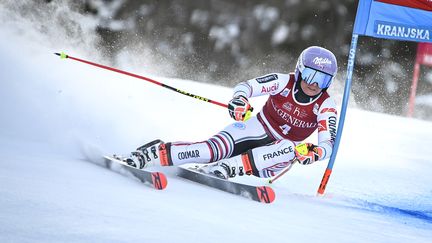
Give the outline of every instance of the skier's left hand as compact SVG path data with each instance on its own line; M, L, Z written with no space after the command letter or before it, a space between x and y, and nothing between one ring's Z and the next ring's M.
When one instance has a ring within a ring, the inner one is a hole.
M323 154L323 148L322 148L311 143L303 143L298 145L297 144L295 151L296 157L301 164L305 165L310 164L321 159L319 158L322 158Z

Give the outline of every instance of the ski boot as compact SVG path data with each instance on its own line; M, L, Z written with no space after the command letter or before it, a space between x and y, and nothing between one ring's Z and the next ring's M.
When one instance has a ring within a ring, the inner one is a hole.
M221 160L216 163L208 168L208 172L215 175L215 176L219 178L224 179L232 178L238 175L240 176L247 175L251 175L252 173L252 167L247 153L241 155L226 159Z
M138 169L144 169L153 166L167 166L171 165L167 151L167 145L169 145L158 139L153 141L139 147L127 157L122 159L122 160L130 166L134 167Z

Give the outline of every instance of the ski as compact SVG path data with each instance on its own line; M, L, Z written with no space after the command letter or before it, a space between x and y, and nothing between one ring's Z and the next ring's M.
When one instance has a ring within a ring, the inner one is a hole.
M154 188L158 190L162 190L166 188L167 184L167 179L165 175L163 173L159 172L153 172L137 169L128 165L127 165L122 161L114 157L110 156L104 156L105 163L105 167L111 170L112 170L115 165L120 167L125 170L131 173L134 177L138 179L142 182L146 184L151 184Z
M198 168L188 168L179 166L179 171L178 176L211 187L230 193L237 195L242 196L255 201L263 203L272 203L275 199L275 193L271 187L267 186L255 186L244 184L222 179L212 175L204 173L198 170Z

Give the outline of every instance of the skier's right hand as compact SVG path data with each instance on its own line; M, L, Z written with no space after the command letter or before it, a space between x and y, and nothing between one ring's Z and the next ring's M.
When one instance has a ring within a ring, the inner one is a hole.
M228 103L228 107L229 113L232 118L237 121L244 121L250 118L251 113L253 110L246 97L240 95L235 97Z

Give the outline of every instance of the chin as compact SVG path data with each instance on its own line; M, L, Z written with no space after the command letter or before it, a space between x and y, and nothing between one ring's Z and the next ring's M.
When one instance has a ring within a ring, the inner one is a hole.
M305 92L305 94L312 97L313 96L315 96L319 94L321 92L317 91L311 91L309 92Z

